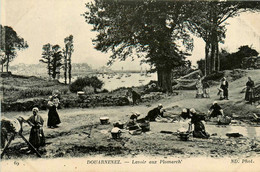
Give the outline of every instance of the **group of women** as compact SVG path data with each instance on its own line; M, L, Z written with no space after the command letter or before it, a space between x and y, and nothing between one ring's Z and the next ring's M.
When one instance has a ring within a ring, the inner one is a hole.
M208 82L205 81L203 82L201 77L198 74L198 78L196 82L196 87L197 91L196 92L196 98L200 98L204 97L209 98L209 86ZM255 98L255 91L254 86L255 88L254 82L250 76L249 75L246 85L246 89L245 100L252 104L254 102ZM227 99L225 100L229 100L229 84L226 78L224 77L221 79L220 86L218 89L219 90L218 95L220 95L220 100Z
M32 111L33 115L26 120L22 119L31 126L31 128L29 140L32 145L37 149L41 146L45 146L45 139L42 127L44 122L43 118L38 114L39 110L36 106ZM193 137L208 138L209 134L205 131L205 127L201 120L205 120L205 117L201 116L197 114L195 108L189 109L184 109L181 115L182 119L191 119L191 124L195 124L194 125ZM47 126L50 128L56 128L61 122L59 116L57 112L57 108L59 104L59 99L57 94L49 97L48 106L49 109L48 116ZM246 85L246 89L245 100L251 103L254 101L254 81L249 76ZM220 87L223 91L223 99L228 99L228 83L225 77L221 81L221 85ZM152 116L154 118L158 116L162 105L160 105L152 111L148 113L149 121ZM196 85L197 87L197 97L206 93L202 90L202 86L201 79L200 76ZM215 111L220 113L216 114L211 114L212 116L219 115L223 115L221 108L217 106L217 103L213 103L212 109L218 109ZM209 88L207 85L207 89ZM154 110L154 114L152 113Z
M44 121L42 117L38 114L39 110L37 107L34 107L32 111L33 113L33 115L32 115L26 120L22 118L24 122L27 122L31 127L29 139L29 142L38 150L40 147L45 145L45 139L44 135L43 128ZM59 116L57 112L57 108L59 104L59 100L58 95L55 94L55 95L49 97L48 106L49 110L48 115L48 119L47 124L48 128L55 128L59 127L57 125L61 123ZM30 153L32 150L32 148L30 148Z

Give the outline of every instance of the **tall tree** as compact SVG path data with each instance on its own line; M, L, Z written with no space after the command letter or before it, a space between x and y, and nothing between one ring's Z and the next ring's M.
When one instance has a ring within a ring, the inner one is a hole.
M86 22L93 25L93 31L97 31L99 33L94 41L96 49L102 52L112 51L108 64L112 64L117 59L124 60L128 57L136 58L141 58L143 62L150 64L157 72L158 76L158 83L165 91L172 92L172 71L175 67L183 65L186 51L193 49L192 39L190 37L186 28L186 21L192 14L190 8L192 3L181 1L176 2L170 1L156 1L152 0L142 1L109 1L95 0L95 2L86 4L88 11L84 14ZM186 47L185 51L180 51L180 42Z
M62 62L62 50L61 52L60 47L59 45L55 45L53 46L52 47L52 55L51 64L52 78L55 79L56 79L57 74L60 74L60 68L62 65L61 60Z
M4 52L0 51L0 59L1 57L0 61L1 67L1 72L3 72L4 66L5 63L7 59L6 58Z
M42 59L40 59L40 62L45 63L47 64L47 68L49 77L53 79L57 79L57 74L60 74L60 69L62 65L62 59L63 57L61 49L59 45L52 45L48 43L48 44L43 45L43 48Z
M195 3L193 9L198 13L191 18L190 26L191 32L195 33L205 41L205 75L209 74L215 71L219 71L220 69L219 47L219 43L223 43L224 41L226 29L225 27L227 23L226 22L227 19L234 17L245 11L254 11L260 9L260 2L227 1L223 2L215 1L204 1Z
M64 57L64 72L65 84L67 84L67 73L68 71L69 83L70 85L71 83L71 76L72 78L71 71L72 67L71 63L71 59L72 53L74 50L73 39L73 35L70 35L64 39L65 46Z
M26 41L22 38L17 35L16 31L14 31L12 27L0 25L0 35L1 41L0 43L1 51L4 52L5 56L3 56L3 60L0 61L3 62L4 62L6 66L6 72L8 72L9 64L17 55L17 50L20 50L28 48L28 45Z
M39 60L40 62L48 64L47 65L48 75L50 79L51 77L51 68L52 52L52 45L51 47L50 43L43 45L42 51L43 49L42 55L42 59Z

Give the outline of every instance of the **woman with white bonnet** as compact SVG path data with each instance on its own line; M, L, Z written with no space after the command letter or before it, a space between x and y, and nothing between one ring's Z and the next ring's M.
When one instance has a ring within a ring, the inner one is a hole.
M224 115L223 110L219 105L217 101L214 101L211 107L209 108L208 113L210 118L212 118L217 117L221 115L222 117Z
M198 79L196 83L197 92L196 93L196 98L202 98L203 96L203 91L202 80L200 76L201 75L198 75Z
M193 108L191 108L190 111L191 124L194 124L193 137L202 138L208 138L211 136L205 131L205 127L202 121L206 119L205 118L203 115L198 115L195 109Z
M222 80L221 79L221 83L220 87L223 91L223 98L220 99L224 99L229 100L228 95L229 97L228 93L228 89L229 85L228 82L224 76Z
M40 146L44 146L45 144L45 139L42 127L44 122L43 118L38 114L39 110L37 107L34 107L32 110L33 114L26 120L24 121L27 122L31 127L30 135L29 138L29 142L38 150Z
M245 100L249 102L251 105L254 101L254 96L255 98L254 93L254 82L251 77L250 75L248 78L248 80L246 84L246 89Z
M48 106L49 110L48 114L48 118L47 125L49 128L56 128L58 124L62 123L61 122L59 116L57 112L57 107L59 102L57 97L51 96L49 97Z

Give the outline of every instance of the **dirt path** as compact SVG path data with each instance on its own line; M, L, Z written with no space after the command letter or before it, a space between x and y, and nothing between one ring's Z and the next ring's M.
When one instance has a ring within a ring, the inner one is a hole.
M181 157L202 156L220 157L227 156L257 156L260 152L260 146L259 135L255 138L242 137L240 138L223 138L218 136L213 136L209 139L192 139L186 142L180 141L176 135L164 134L160 133L161 130L173 130L174 123L167 124L163 123L151 123L151 131L140 135L134 136L130 135L126 130L120 140L113 140L109 131L113 128L112 123L119 120L123 122L128 121L131 112L140 112L143 118L150 109L158 105L161 102L168 111L178 115L183 107L191 108L192 107L202 112L206 113L213 101L220 99L217 95L217 86L211 87L211 98L207 99L195 99L195 91L179 91L179 96L167 96L163 99L153 104L141 104L137 106L105 107L82 109L60 109L59 113L62 123L59 128L53 129L46 128L47 118L47 111L41 111L40 114L45 120L44 132L45 132L47 144L41 151L44 157L48 158L53 157L78 157L96 155L114 156L112 155L128 156L143 155L156 156L156 155ZM239 101L243 104L244 94L240 93L247 80L246 76L231 83L230 84L230 100L224 100L220 102L221 106L227 103L235 103ZM7 153L10 158L26 158L35 156L25 154L27 145L19 138L14 140ZM11 118L20 115L29 116L32 112L8 112L1 115ZM100 125L99 118L103 116L108 116L111 123L110 125ZM248 71L248 75L251 75L255 81L260 73L259 69L254 71ZM25 126L24 130L24 134L28 139L29 127ZM255 107L250 105L250 109Z

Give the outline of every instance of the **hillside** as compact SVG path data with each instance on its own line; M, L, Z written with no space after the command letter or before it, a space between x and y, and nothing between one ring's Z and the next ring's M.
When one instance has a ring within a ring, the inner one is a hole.
M81 157L97 155L112 156L116 155L125 157L128 156L152 156L175 157L196 157L200 156L213 157L240 157L238 158L259 156L260 147L259 130L259 123L254 121L252 117L252 112L260 113L259 109L257 109L258 102L254 105L247 104L244 100L244 95L241 91L245 85L248 74L254 79L256 83L259 83L258 77L260 73L260 70L247 71L245 76L234 81L230 81L230 100L223 100L218 103L223 107L225 114L233 116L233 121L231 125L227 126L217 126L210 124L206 124L206 129L212 136L208 139L203 139L193 138L187 142L180 141L176 134L174 135L161 133L162 130L176 132L179 127L187 127L187 125L179 122L170 123L150 122L151 131L134 136L129 134L126 130L123 131L121 139L117 140L112 139L110 132L115 121L127 122L131 113L137 111L141 113L140 118L144 117L150 109L162 103L166 111L166 116L172 118L181 113L182 108L194 108L201 113L206 113L212 102L219 99L217 95L217 86L211 86L211 97L208 99L195 99L195 90L180 90L178 95L173 96L164 94L164 98L153 102L142 103L137 106L116 106L82 109L83 108L63 109L58 110L62 122L59 128L53 129L47 128L45 121L44 129L47 145L41 151L44 157L48 158L65 157ZM19 158L35 158L33 154L25 155L26 144L16 139L11 145L7 153L10 157ZM243 136L238 138L228 138L225 134L233 131L242 132ZM99 118L103 116L109 117L110 125L100 125ZM12 118L21 115L16 112L3 112L2 116ZM40 114L46 122L47 120L47 110L41 110ZM24 126L24 134L27 138L29 134L29 126ZM22 116L28 116L32 113L31 112L22 112Z

